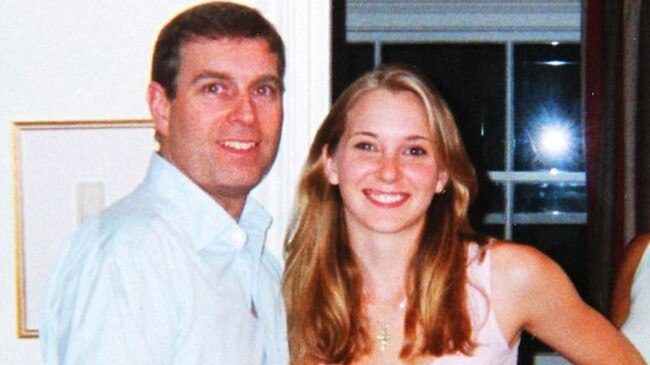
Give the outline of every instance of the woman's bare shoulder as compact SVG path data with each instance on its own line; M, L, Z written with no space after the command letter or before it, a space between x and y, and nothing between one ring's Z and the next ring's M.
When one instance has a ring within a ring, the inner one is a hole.
M529 309L534 310L538 300L549 300L548 296L561 295L567 298L576 296L575 290L569 279L561 267L552 259L537 249L529 245L503 241L492 243L492 273L493 290L497 296L503 300L516 302L521 304L526 303L530 304ZM521 313L526 317L532 313ZM522 306L522 310L528 306Z
M557 270L557 265L553 260L537 249L529 245L502 240L494 240L486 247L491 251L492 259L492 268L494 275L499 275L505 277L510 283L523 281L523 284L528 284L530 280L534 280L539 276L545 276L548 270Z
M634 267L638 266L638 264L647 248L650 243L650 232L643 234L636 237L631 241L626 249L625 257L624 261L628 262L630 261L635 263Z
M513 346L516 342L522 329L530 319L538 294L534 291L545 281L544 272L549 270L549 266L552 271L555 264L546 256L534 247L528 245L501 240L493 240L483 248L489 250L491 257L492 303L499 326L506 340Z
M650 233L645 233L634 238L628 245L625 250L624 256L619 269L617 279L617 286L623 286L627 296L629 296L629 291L631 287L633 279L643 256L650 243ZM620 288L614 288L617 290Z
M559 265L543 253L531 246L502 241L497 241L488 246L492 254L494 308L499 323L506 338L513 343L521 330L526 330L546 343L574 363L580 364L623 363L639 363L640 358L631 345L598 313L583 302L567 276Z

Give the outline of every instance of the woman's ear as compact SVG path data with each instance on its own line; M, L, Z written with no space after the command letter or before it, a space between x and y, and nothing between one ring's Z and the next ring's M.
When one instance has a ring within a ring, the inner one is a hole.
M151 82L148 88L147 97L148 104L155 128L157 133L163 136L167 136L169 131L169 118L170 102L164 89L158 82Z
M442 169L438 172L438 176L436 186L436 193L442 193L445 189L449 179L449 177L448 173L446 169Z
M339 181L338 174L338 164L334 157L329 155L328 149L329 145L325 145L322 150L321 155L322 153L322 159L324 162L324 171L327 178L330 184L334 185L338 185Z

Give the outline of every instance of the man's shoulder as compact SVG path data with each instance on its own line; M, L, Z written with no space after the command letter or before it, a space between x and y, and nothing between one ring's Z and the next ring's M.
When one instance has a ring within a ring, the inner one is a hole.
M140 233L145 233L153 223L159 215L154 201L147 201L137 190L131 194L128 195L109 207L80 227L78 231L113 234L121 232L126 232L135 234Z
M168 219L163 216L160 205L165 203L148 199L136 190L136 191L110 206L98 215L87 219L74 233L69 243L71 251L99 251L105 256L110 256L117 251L133 251L133 253L151 246L156 246L170 236L169 231L173 229Z

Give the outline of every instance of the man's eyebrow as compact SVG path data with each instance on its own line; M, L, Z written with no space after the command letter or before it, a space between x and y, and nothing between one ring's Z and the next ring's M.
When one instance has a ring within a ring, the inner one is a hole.
M193 78L192 83L193 84L195 84L203 80L208 79L228 80L232 79L232 77L226 73L213 71L205 71L201 73L200 73Z
M284 91L284 84L282 79L281 79L277 76L273 74L268 74L270 75L264 75L257 79L255 83L265 83L270 82L275 84L279 87L281 91Z
M207 71L197 74L192 81L192 85L202 81L206 79L221 80L235 80L232 76L227 73L215 71ZM278 85L278 87L284 92L284 84L282 80L277 76L273 74L269 74L267 75L263 75L255 80L254 83L261 83L270 82Z

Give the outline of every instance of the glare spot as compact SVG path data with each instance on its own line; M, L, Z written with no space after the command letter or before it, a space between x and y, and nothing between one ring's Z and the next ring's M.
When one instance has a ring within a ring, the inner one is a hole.
M549 60L551 61L546 61L545 64L551 66L560 66L567 65L568 63L568 62L560 60Z
M549 171L550 175L557 175L559 174L559 170L556 168L551 168Z
M545 60L532 62L533 64L545 66L557 67L564 66L575 65L578 63L574 61L570 61L559 59L551 59L549 60Z
M564 128L560 126L548 126L543 128L540 135L540 147L544 154L550 157L560 157L566 154L570 150L571 144L571 137L568 131Z

